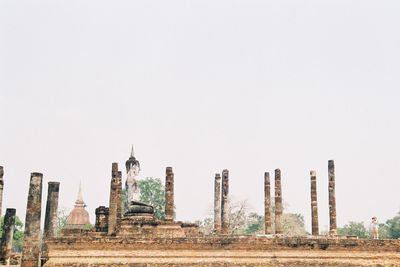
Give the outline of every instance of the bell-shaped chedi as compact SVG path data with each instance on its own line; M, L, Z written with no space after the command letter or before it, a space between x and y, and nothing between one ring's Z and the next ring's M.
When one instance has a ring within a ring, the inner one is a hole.
M85 208L86 206L85 202L83 200L81 185L80 185L77 199L75 202L74 208L70 213L67 219L67 221L66 228L75 229L80 229L84 228L85 225L90 224L89 215Z

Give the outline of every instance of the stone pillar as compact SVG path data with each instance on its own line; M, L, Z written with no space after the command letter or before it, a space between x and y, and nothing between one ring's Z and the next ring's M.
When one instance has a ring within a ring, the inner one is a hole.
M104 206L99 206L95 211L96 216L96 220L95 225L96 232L107 232L108 230L108 222L109 212L109 208L108 208Z
M2 214L2 206L3 192L4 182L3 178L4 172L3 166L0 166L0 217Z
M272 234L272 227L271 208L271 202L270 177L269 172L265 172L264 175L264 208L265 228L265 234Z
M24 241L22 255L21 263L21 267L37 267L39 262L40 256L40 227L41 211L42 189L42 184L43 174L39 173L31 173L30 184L28 196L25 223Z
M8 208L5 215L3 225L3 233L1 239L1 254L0 263L3 264L8 265L10 264L10 260L12 247L13 235L14 231L15 221L16 210Z
M276 169L275 172L275 233L278 234L283 234L282 221L283 208L282 199L281 179L281 173L280 169Z
M165 192L165 220L168 221L173 221L174 217L174 174L172 168L173 167L167 167L166 170Z
M217 235L218 234L221 232L221 175L219 174L215 174L214 191L214 231Z
M311 183L311 207L312 227L312 235L319 235L318 213L317 196L317 191L316 172L314 171L310 171Z
M118 185L117 188L117 195L118 199L116 203L117 207L117 230L120 227L122 218L122 194L123 190L122 183L122 171L118 171L117 174Z
M333 160L329 160L328 165L328 171L329 183L328 187L329 193L329 209L330 229L330 234L332 235L336 235L337 233L336 211L335 187L335 169L334 162Z
M108 225L108 235L114 235L117 233L118 227L120 224L122 213L122 201L121 197L122 189L122 175L121 171L118 171L118 163L112 163L112 176L110 190L109 214Z
M60 183L58 182L49 182L48 185L48 191L46 207L45 219L44 226L44 239L51 238L55 236L56 235L55 231L57 226L57 213L58 207L59 191L59 187Z
M230 225L229 224L229 171L225 168L222 172L222 188L221 195L222 193L221 202L221 233L224 234L229 234Z

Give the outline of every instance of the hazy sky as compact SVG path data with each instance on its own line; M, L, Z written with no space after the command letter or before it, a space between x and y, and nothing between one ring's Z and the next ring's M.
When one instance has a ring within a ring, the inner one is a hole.
M310 230L310 169L317 170L320 223L322 230L328 227L327 163L334 158L336 165L337 216L339 227L350 221L367 221L375 214L381 222L392 217L400 210L399 186L400 146L400 74L400 1L335 0L329 1L235 1L231 0L211 1L133 1L71 0L26 1L4 0L0 3L0 163L5 169L3 211L8 207L15 207L19 216L24 220L30 172L36 171L44 173L43 216L48 181L60 181L60 207L72 209L81 179L87 208L94 223L94 209L100 205L108 206L111 163L118 162L122 170L132 143L142 168L141 176L165 177L165 167L173 166L175 174L175 199L178 220L193 220L205 217L213 200L213 175L225 168L230 169L230 193L236 200L247 199L253 211L263 213L263 172L282 169L283 198L288 205L287 212L303 213L306 220L306 228Z

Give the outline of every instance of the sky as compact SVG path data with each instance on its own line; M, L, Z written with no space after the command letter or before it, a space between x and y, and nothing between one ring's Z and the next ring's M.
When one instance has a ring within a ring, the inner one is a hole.
M48 181L61 182L59 208L68 210L72 209L81 180L85 203L94 224L94 209L102 204L108 207L112 162L118 162L122 171L133 145L142 169L140 177L160 177L164 182L166 166L173 167L175 174L175 200L177 220L192 221L207 217L213 201L214 174L226 169L230 170L230 195L235 201L247 200L252 211L263 214L263 173L280 167L282 174L282 193L287 212L302 213L305 219L306 229L310 231L310 170L317 171L320 229L328 230L328 160L333 159L336 165L336 193L338 226L342 226L350 221L368 222L373 215L383 222L392 217L400 210L399 186L400 115L400 36L397 31L400 24L400 1L364 0L255 1L251 0L153 1L56 0L30 1L5 0L0 2L0 165L5 167L3 213L7 207L15 207L19 217L24 220L29 182L31 172L43 172L42 220L44 215Z

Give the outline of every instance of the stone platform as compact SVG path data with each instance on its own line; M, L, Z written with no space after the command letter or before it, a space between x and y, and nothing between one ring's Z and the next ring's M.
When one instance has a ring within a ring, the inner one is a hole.
M48 241L49 253L49 260L44 267L60 266L99 267L111 266L154 267L187 267L191 266L206 267L212 266L223 267L236 267L243 266L250 267L273 266L333 266L338 267L373 266L400 266L400 240L364 240L340 238L314 237L274 237L262 236L258 237L252 236L206 236L200 237L166 238L162 237L156 238L131 238L119 236L113 237L97 236L89 233L81 237L64 237Z
M144 237L149 238L183 238L189 236L202 236L196 224L191 224L180 222L171 222L155 220L152 216L132 216L121 219L121 224L118 230L118 236L126 238L140 238Z

